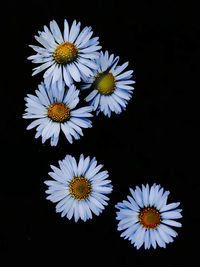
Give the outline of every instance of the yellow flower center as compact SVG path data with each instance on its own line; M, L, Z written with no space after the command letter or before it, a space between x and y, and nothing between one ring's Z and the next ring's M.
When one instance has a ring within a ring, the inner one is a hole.
M138 217L139 220L141 225L147 229L153 229L157 228L157 227L161 222L161 217L160 212L155 208L151 207L147 207L142 209L141 210Z
M70 117L70 110L64 103L60 102L56 102L52 104L51 104L48 109L48 113L47 111L49 117L54 121L58 122L62 122L67 121Z
M100 93L104 95L108 95L112 94L116 86L116 81L114 75L111 73L110 72L108 73L100 72L96 77L95 82L95 86L99 91Z
M89 181L85 178L81 176L77 177L74 177L70 183L69 188L69 190L71 194L75 199L79 200L83 200L87 198L88 198L91 193L92 189Z
M78 50L76 46L72 43L68 42L64 42L57 46L53 53L53 57L56 63L59 64L65 65L74 61L75 61L78 56Z

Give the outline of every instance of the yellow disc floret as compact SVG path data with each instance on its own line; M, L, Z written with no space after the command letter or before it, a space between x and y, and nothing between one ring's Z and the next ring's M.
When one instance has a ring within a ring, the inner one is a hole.
M54 61L58 64L66 65L67 64L72 62L76 60L78 56L78 50L76 46L72 43L68 42L64 42L57 46L58 47L54 50L53 55Z
M113 93L115 89L116 85L116 81L114 75L111 73L110 72L108 73L100 72L96 77L95 82L95 86L101 94L105 95L109 95Z
M67 121L70 117L70 108L69 110L68 106L61 102L56 102L52 104L49 107L47 112L49 117L50 118L54 121L58 122L62 122Z
M79 200L83 200L87 198L88 198L92 191L90 182L85 178L81 176L77 177L74 177L70 183L69 186L69 190L71 194L75 199Z
M141 225L147 229L153 229L157 228L157 227L161 222L161 217L160 213L156 208L152 207L148 207L141 209L141 210L138 217L139 220Z

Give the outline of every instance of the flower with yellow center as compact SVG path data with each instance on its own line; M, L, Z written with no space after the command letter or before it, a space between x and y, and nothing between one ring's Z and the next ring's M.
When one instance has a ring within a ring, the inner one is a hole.
M97 162L95 158L90 159L89 155L85 159L82 153L77 163L75 158L67 154L63 161L59 161L59 168L51 165L53 171L48 174L55 180L48 180L44 182L48 187L47 194L49 194L48 199L53 202L58 202L56 206L56 212L60 212L62 217L66 216L70 220L74 215L75 222L77 222L79 218L85 221L92 218L92 213L99 215L107 204L107 202L109 199L106 195L112 192L112 188L111 181L105 178L109 176L107 171L99 171L104 165L97 165Z
M124 200L124 201L117 204L116 207L118 210L116 219L119 220L118 226L118 230L122 231L121 237L128 238L134 246L138 249L144 244L145 249L149 249L151 246L155 249L157 245L161 247L166 247L166 244L173 242L173 238L177 236L177 232L168 226L181 227L181 223L174 220L182 217L181 213L182 209L175 209L179 206L180 202L175 203L167 204L167 198L169 194L169 190L164 192L163 188L159 185L154 184L150 189L148 183L146 186L142 185L142 190L137 186L135 190L130 188L131 196L128 196L128 201Z
M65 88L64 83L60 84L56 84L53 89L51 86L47 88L47 87L43 82L36 91L37 96L29 95L25 98L26 102L26 113L22 116L26 119L35 119L26 129L31 129L37 126L35 138L42 136L42 142L44 142L50 138L52 146L56 146L58 142L61 129L67 140L71 143L73 142L73 138L78 139L83 135L82 128L91 128L92 126L91 121L87 118L94 116L90 113L92 112L92 107L90 106L81 107L77 109L75 109L79 101L79 97L78 96L79 92L73 84L66 91Z
M58 122L64 122L70 119L70 108L69 110L68 106L61 102L56 102L52 104L48 107L48 113L49 119L50 117L53 121Z
M83 200L89 197L89 196L91 192L92 191L90 182L85 178L81 176L79 177L77 177L73 178L69 185L69 190L71 194L75 199L79 200Z
M100 52L100 57L94 60L98 67L98 69L93 71L93 74L90 78L84 79L84 83L82 84L81 89L86 89L90 90L88 95L85 99L96 111L97 116L102 111L106 116L110 117L112 112L119 114L126 109L126 106L131 97L134 88L132 84L136 83L131 79L133 70L123 72L128 65L128 61L122 65L118 65L119 57L114 57L113 53L109 56L108 51L104 52L106 53Z
M39 32L39 36L35 36L35 38L43 47L32 45L29 46L38 53L27 58L33 61L31 62L41 64L34 69L32 76L44 70L45 70L44 74L45 82L48 86L52 83L53 85L57 82L61 83L63 80L69 87L74 81L79 82L84 78L92 75L94 69L97 69L97 65L93 60L99 57L99 53L97 51L102 47L99 46L98 37L91 38L93 33L91 27L86 27L81 30L81 26L80 22L73 21L73 22L70 28L67 20L64 20L64 30L62 34L60 29L55 20L50 21L49 29L47 26L44 26L44 31Z
M156 208L152 207L148 207L141 209L141 210L138 217L140 224L147 229L153 229L157 228L161 221L161 216L159 212Z
M78 56L78 51L77 47L73 44L68 42L63 42L55 49L53 53L53 57L56 63L58 64L65 65L70 63L76 60Z

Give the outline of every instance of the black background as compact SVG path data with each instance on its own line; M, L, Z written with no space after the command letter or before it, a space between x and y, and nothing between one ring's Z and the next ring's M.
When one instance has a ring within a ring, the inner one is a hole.
M39 264L46 266L96 266L97 264L105 266L180 266L187 261L192 264L198 254L199 222L199 194L200 184L198 174L194 172L199 159L194 157L197 146L197 121L198 99L193 90L199 86L196 82L199 51L199 35L200 25L198 18L197 7L176 1L88 1L36 1L9 1L1 7L1 92L1 166L1 217L0 240L2 266L27 266ZM28 44L38 45L33 36L54 18L62 29L64 17L71 23L75 19L82 22L82 26L92 26L95 36L99 36L102 49L120 56L120 64L129 61L129 69L134 69L135 91L125 111L119 115L112 115L110 119L102 115L93 118L93 128L84 130L84 137L70 145L62 135L57 147L51 147L48 140L43 146L40 139L34 140L35 130L25 131L30 121L21 119L25 106L24 98L26 94L33 93L42 79L42 74L32 77L32 68L37 66L25 59L34 53ZM46 200L44 180L48 179L49 164L57 165L58 160L63 159L67 153L78 158L81 153L96 157L99 163L103 163L110 175L114 189L110 197L109 204L100 216L94 216L92 220L75 222L61 217L55 213L55 204ZM147 183L151 185L155 182L161 184L166 190L170 190L169 202L180 201L183 209L182 228L176 230L180 233L173 243L167 245L166 249L161 248L146 250L142 247L138 252L128 241L121 238L117 228L114 205L125 198L129 192L128 188Z

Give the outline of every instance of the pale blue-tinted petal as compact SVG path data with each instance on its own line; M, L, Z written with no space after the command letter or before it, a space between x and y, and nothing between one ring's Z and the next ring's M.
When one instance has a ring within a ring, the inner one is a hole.
M61 126L61 128L66 137L70 144L71 143L73 142L72 137L69 130L69 125L68 127L67 123L62 123Z
M172 226L177 227L182 227L182 224L173 220L168 219L164 219L163 221L162 219L162 223Z
M64 40L65 42L69 41L69 25L66 19L64 21L64 32L63 37L64 35Z
M178 235L176 231L170 227L166 226L168 225L160 224L159 226L162 230L168 234L173 237L176 237Z
M72 24L72 25L69 35L69 42L72 43L74 42L78 35L80 30L80 22L76 24L76 20L74 20Z
M78 60L78 62L75 62L75 64L81 73L82 73L87 77L94 75L93 74L92 70L83 64Z
M72 64L68 64L67 67L69 72L71 76L76 82L80 82L81 78L80 77L80 73L77 67L74 63L70 63Z
M61 32L55 20L52 20L50 23L50 28L53 35L55 39L59 44L63 42L64 42Z
M157 244L161 247L165 247L165 243L163 239L161 238L159 233L157 229L155 229L154 231L153 229L155 237Z
M171 203L167 205L164 205L160 210L160 212L162 212L174 209L180 205L180 202L175 202L177 203Z

